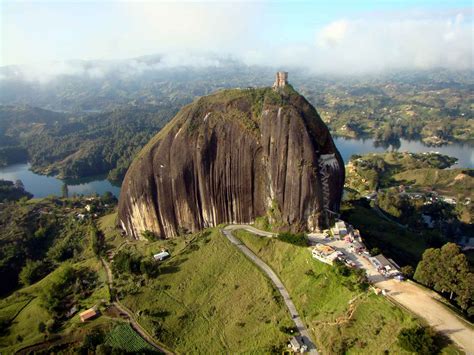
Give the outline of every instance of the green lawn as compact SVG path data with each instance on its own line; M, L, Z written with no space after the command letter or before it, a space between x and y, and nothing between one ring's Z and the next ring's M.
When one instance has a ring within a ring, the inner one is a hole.
M396 339L398 333L402 328L411 326L416 322L411 315L393 305L381 296L376 296L371 292L365 293L352 288L345 277L338 275L333 267L312 259L309 249L292 245L273 239L258 237L244 231L239 231L235 234L253 251L275 270L287 288L298 310L304 319L318 347L325 353L352 353L381 354L387 351L400 354L405 352L398 346Z
M138 290L136 294L128 294L121 302L138 314L140 323L159 340L178 353L206 353L267 352L286 345L289 336L279 329L292 326L292 322L278 293L268 279L216 229L197 237L182 238L172 251L172 258L162 264L159 276ZM149 248L137 244L135 248L148 256Z

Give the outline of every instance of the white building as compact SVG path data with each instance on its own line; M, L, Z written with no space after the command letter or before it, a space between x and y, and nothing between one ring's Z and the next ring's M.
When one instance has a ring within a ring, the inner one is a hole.
M332 230L334 234L340 236L338 237L343 237L348 234L347 228L345 222L343 221L337 221L335 224L335 225Z
M303 353L307 351L308 350L307 345L305 345L300 337L295 336L290 339L289 345L287 346L293 350L291 351Z
M343 253L335 250L335 249L328 245L327 245L319 243L315 245L315 246L312 250L312 256L316 259L327 264L332 265L334 261L335 260L344 255L343 254Z
M157 261L162 261L170 257L170 255L167 251L163 251L154 255L154 259Z

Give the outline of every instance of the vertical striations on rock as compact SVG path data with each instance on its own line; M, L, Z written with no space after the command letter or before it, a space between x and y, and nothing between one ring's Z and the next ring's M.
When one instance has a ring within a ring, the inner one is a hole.
M185 107L143 148L127 172L122 188L119 204L119 219L122 227L128 235L138 239L145 230L151 231L162 237L173 237L186 232L193 232L222 223L252 223L256 217L267 216L274 225L282 229L297 231L304 230L315 231L326 227L333 214L338 212L344 183L344 165L327 128L312 105L286 82L287 75L276 77L284 84L269 88L224 90L202 98Z

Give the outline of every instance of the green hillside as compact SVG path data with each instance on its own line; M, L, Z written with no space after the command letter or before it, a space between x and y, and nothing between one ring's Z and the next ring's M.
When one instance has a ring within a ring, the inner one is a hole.
M171 252L172 258L162 264L156 279L151 279L137 290L129 287L132 280L121 277L118 283L119 292L123 293L122 303L136 313L141 324L160 341L178 353L207 353L268 352L285 346L288 336L283 330L292 326L292 322L278 293L264 275L234 247L225 238L218 230L214 229L184 240L168 241L161 241L151 244L137 243L129 249L140 255L151 255L165 245Z
M405 352L397 345L397 335L402 328L409 327L417 322L410 314L395 306L382 297L374 295L372 291L363 291L358 288L354 276L342 276L333 267L312 259L309 248L300 247L274 239L258 237L244 231L239 231L235 234L255 253L271 266L280 277L291 296L297 308L311 331L317 346L325 353L335 354L344 353L364 353L371 354L388 352L400 354Z

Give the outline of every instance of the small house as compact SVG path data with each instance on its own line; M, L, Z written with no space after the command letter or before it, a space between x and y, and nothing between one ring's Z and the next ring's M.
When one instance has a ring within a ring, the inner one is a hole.
M153 256L156 261L162 261L169 258L170 256L170 254L166 251L161 251L161 252L156 254Z
M334 261L335 260L339 258L343 255L343 253L339 251L337 251L333 248L331 246L320 243L319 243L315 245L315 246L312 250L312 257L322 262L332 265Z
M99 313L96 309L92 308L89 309L79 314L79 316L82 322L84 322L95 318Z

